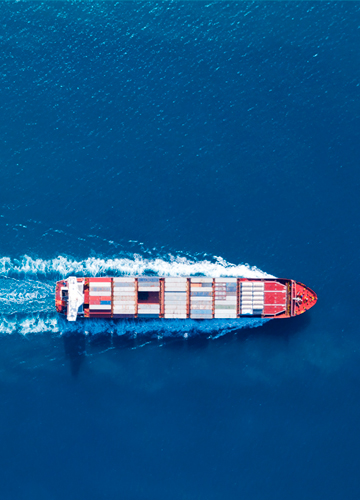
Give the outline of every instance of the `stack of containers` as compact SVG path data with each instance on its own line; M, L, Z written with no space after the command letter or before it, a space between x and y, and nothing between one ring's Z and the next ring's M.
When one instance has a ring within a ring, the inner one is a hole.
M237 318L237 278L215 278L215 318Z
M240 293L240 314L243 315L252 315L253 313L253 283L248 281L243 281L241 282Z
M165 278L164 313L164 318L172 318L187 319L187 278L179 277L174 278Z
M204 278L191 278L190 299L190 317L193 319L211 319L213 316L212 310L213 308L213 278Z
M160 296L160 285L159 278L151 277L142 277L138 279L138 292L155 292L158 294L152 303L152 299L145 303L138 303L138 317L147 317L145 318L154 317L159 317L160 313L159 294Z
M264 282L258 281L252 281L254 282L246 281L241 282L240 295L240 314L245 315L262 315L264 308Z
M136 285L135 278L127 277L122 277L118 278L113 278L113 317L117 318L126 317L134 317L136 312Z
M260 282L253 282L253 313L256 315L260 315L263 313L264 305L264 282L258 281Z
M89 306L90 316L111 316L111 294L112 296L111 287L112 278L89 278Z

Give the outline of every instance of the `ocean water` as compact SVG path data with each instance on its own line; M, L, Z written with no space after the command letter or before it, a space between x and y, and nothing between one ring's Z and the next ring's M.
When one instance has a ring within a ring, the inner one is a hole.
M0 440L0 500L124 499L129 500L219 500L358 499L360 495L360 337L358 311L360 104L360 6L358 2L19 2L0 3ZM61 277L84 274L93 276L126 274L290 277L305 283L318 293L318 305L302 317L284 321L218 321L80 322L70 325L54 312L54 282Z

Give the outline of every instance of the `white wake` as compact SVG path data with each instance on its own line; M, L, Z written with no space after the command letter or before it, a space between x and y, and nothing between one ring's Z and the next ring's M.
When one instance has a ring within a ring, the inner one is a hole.
M120 258L106 259L95 257L91 257L81 260L77 260L62 256L47 260L33 258L26 255L19 259L12 259L8 257L0 257L0 276L14 276L19 275L48 277L55 275L62 277L73 275L85 276L112 275L134 275L153 274L161 276L188 276L200 274L213 277L230 276L253 278L274 277L255 267L251 267L247 264L236 265L228 262L220 257L215 257L211 260L193 260L183 257L169 255L165 258L149 259L135 253L131 258L127 257Z

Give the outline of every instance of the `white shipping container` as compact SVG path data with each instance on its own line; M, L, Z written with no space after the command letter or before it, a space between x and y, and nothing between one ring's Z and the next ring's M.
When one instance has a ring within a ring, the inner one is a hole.
M180 291L182 292L178 291L171 292L165 291L165 298L168 297L172 297L181 298L185 297L186 299L187 295L186 292Z
M117 277L112 279L114 283L119 282L135 282L135 278L131 277Z
M126 295L122 296L114 296L113 298L113 302L128 302L135 303L136 301L136 300L135 296L129 296Z
M136 288L132 286L127 287L119 286L115 286L117 287L113 287L113 292L116 293L134 293L136 292Z
M111 288L111 282L89 282L89 289L98 287L105 288Z
M133 304L135 304L135 300L133 299L116 297L116 298L113 299L113 303L120 304L128 303Z
M129 306L131 305L125 306L120 306L118 305L113 307L113 312L122 311L127 311L135 313L135 306Z
M130 283L125 283L127 284L114 284L113 287L114 290L131 290L135 291L136 289L134 285Z
M236 319L237 317L236 313L230 312L225 312L215 311L215 313L214 317L217 319Z
M251 309L242 309L241 312L242 315L253 315L253 310Z
M114 289L113 287L114 292L123 292L121 291L128 292L135 292L136 290L137 289L133 286L114 285Z
M186 319L187 317L187 315L183 313L177 313L179 314L173 313L175 314L169 313L165 313L164 315L165 319Z
M131 297L114 297L113 299L113 303L131 303L135 304L135 299Z
M117 301L113 302L113 307L131 307L135 308L136 306L135 302L133 300L132 302L128 301Z
M90 297L101 296L107 297L111 297L111 291L93 291L91 289L89 293Z
M177 296L177 295L181 297L187 297L187 293L185 291L181 290L165 290L165 297L171 297L172 295Z
M135 310L124 310L120 309L122 310L113 310L113 314L116 315L120 314L123 315L135 315Z
M111 305L101 305L93 304L89 304L89 309L92 310L96 309L97 310L111 310Z
M146 315L144 314L153 315L159 315L159 311L152 309L140 309L139 311L138 309L138 314L141 315Z
M213 278L203 277L192 277L191 279L191 283L211 283L213 282Z
M215 283L222 283L220 282L229 283L237 283L237 278L215 278Z
M134 301L117 301L113 302L113 307L135 307L136 305Z
M187 282L187 278L183 277L166 277L165 279L165 283L185 283Z

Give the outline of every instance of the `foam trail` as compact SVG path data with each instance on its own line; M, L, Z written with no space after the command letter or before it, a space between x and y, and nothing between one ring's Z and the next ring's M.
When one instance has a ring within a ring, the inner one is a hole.
M0 280L0 314L7 314L46 311L51 311L54 307L54 284L50 283L26 280L22 280L6 277L2 277Z
M152 259L146 258L138 254L134 254L130 257L122 257L110 259L91 257L81 260L76 260L63 256L59 256L53 259L44 260L39 258L35 259L26 255L19 259L12 259L8 257L0 257L0 276L38 276L50 278L59 276L64 277L71 275L86 276L94 276L110 274L115 275L134 275L155 274L161 276L189 276L198 274L215 277L230 276L253 278L269 278L273 276L247 264L234 265L217 256L210 260L204 260L198 261L183 257L169 255L164 258L160 257Z
M11 334L16 332L23 335L49 333L60 334L82 333L88 335L99 335L110 334L119 336L124 335L131 337L141 336L158 338L189 337L200 335L205 335L215 338L240 329L260 326L270 320L246 318L223 320L206 320L198 321L189 319L185 320L172 320L156 319L144 321L128 320L106 320L98 319L80 320L75 323L70 323L60 316L52 314L36 314L23 317L24 315L0 316L0 334Z

